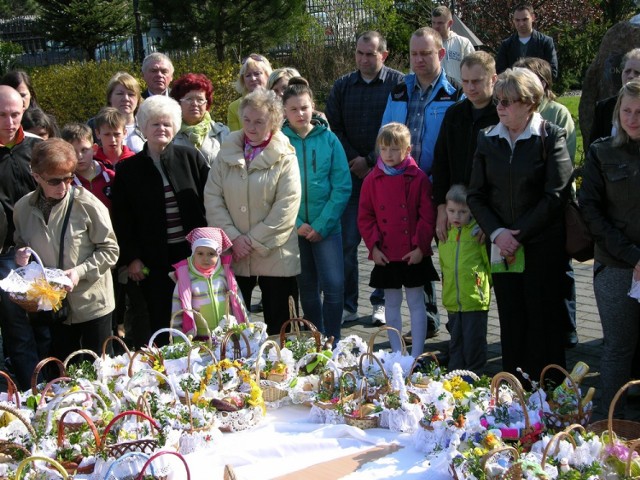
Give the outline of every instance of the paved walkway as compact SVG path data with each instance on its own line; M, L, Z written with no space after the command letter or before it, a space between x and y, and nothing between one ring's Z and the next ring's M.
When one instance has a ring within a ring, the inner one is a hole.
M590 366L590 371L583 383L584 387L596 386L595 402L599 401L599 368L602 351L602 332L592 286L592 261L583 263L574 262L577 294L577 323L580 342L577 347L567 350L567 366L569 371L579 361L583 361ZM371 322L372 309L368 299L372 289L368 285L372 264L367 258L367 252L362 243L359 251L360 297L358 312L359 320L343 325L342 336L357 334L367 341L377 329ZM492 376L501 370L500 330L495 300L492 298L488 330L488 361L482 373ZM441 305L441 284L437 283L438 298L442 324L438 335L426 342L425 351L443 352L450 337L445 326L447 320L446 313ZM630 399L628 417L640 420L640 398ZM403 303L402 311L403 321L403 330L406 334L410 329L409 313L405 303ZM389 347L388 337L380 334L376 339L376 349ZM433 258L434 264L439 271L437 250ZM255 289L253 303L257 303L259 291Z

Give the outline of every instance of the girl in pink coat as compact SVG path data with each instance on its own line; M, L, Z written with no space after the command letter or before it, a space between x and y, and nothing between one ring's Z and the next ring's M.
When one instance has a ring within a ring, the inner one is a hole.
M386 324L402 333L402 321L400 311L402 300L402 287L404 286L411 319L412 345L412 355L416 357L423 352L427 331L427 319L423 289L425 283L439 279L431 259L431 242L433 238L436 218L431 198L432 188L430 181L411 156L410 133L406 126L399 123L389 123L381 129L376 142L379 154L376 166L364 180L360 197L358 220L358 227L369 251L369 257L375 264L369 285L374 288L384 288ZM401 349L400 337L390 331L389 338L393 352Z

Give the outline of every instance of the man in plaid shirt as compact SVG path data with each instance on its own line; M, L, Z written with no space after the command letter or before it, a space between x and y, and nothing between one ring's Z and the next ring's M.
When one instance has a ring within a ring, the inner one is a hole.
M332 130L339 138L348 158L352 177L352 193L342 217L342 235L344 258L345 290L344 301L343 322L357 320L358 284L358 271L357 252L361 238L357 226L357 217L359 198L363 179L370 172L376 161L375 142L389 93L405 77L402 73L385 66L384 62L388 55L386 41L380 33L371 31L363 34L358 38L356 48L356 70L339 78L334 84L328 98L325 112ZM373 307L372 324L384 324L384 298L382 290L375 290L370 299Z

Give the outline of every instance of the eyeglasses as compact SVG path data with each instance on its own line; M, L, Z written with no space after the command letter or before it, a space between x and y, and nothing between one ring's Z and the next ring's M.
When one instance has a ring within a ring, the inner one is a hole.
M493 104L497 106L499 105L503 107L503 108L507 108L511 106L513 104L521 102L520 98L515 100L505 99L501 99L494 97L493 100Z
M46 179L39 174L36 173L44 182L53 187L58 186L62 183L69 185L74 181L74 175L69 176L61 178L54 178Z
M189 98L185 97L180 99L180 103L184 103L193 104L198 106L202 106L207 103L207 100L205 99L195 97Z

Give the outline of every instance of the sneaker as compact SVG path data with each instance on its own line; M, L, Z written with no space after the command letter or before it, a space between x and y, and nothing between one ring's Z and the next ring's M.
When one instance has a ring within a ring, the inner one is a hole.
M437 336L439 332L439 328L436 327L435 323L432 319L428 319L427 336L426 338L429 339L433 338Z
M350 322L357 321L359 317L358 316L357 312L351 312L347 310L343 310L342 319L342 324Z
M385 305L373 305L373 312L371 317L371 321L374 326L380 326L386 324L385 315Z
M565 348L570 349L574 348L578 345L579 341L578 337L577 332L578 331L574 330L570 332L567 332L566 337L565 344Z

